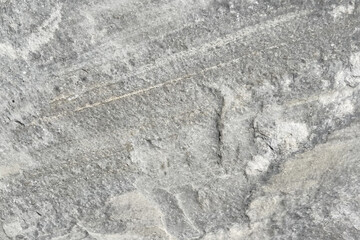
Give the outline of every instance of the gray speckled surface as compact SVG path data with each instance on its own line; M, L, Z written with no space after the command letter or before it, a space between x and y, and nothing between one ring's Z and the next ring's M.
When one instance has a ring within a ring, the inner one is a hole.
M360 1L238 0L40 0L0 0L0 239L78 240L159 239L261 239L348 239L358 240L360 232Z

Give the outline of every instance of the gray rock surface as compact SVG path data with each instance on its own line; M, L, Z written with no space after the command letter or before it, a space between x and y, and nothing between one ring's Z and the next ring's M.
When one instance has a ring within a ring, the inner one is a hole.
M156 0L21 0L0 0L0 239L78 240L159 239L354 239L360 239L360 2L347 0Z

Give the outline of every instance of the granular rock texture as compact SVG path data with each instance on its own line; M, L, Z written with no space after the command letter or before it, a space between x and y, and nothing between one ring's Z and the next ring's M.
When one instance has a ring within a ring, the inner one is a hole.
M238 240L295 239L358 240L360 234L360 1L338 0L80 0L0 0L0 239L78 240L165 239L233 239Z

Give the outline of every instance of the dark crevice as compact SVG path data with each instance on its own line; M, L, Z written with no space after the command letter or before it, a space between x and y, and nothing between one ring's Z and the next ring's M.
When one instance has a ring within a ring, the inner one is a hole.
M24 127L25 127L25 124L18 120L14 120L14 122Z

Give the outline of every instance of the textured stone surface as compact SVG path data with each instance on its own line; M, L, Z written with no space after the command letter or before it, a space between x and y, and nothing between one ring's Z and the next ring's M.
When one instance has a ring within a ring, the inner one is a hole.
M161 239L360 239L360 1L342 0L317 1L281 0L81 0L77 1L59 0L0 0L0 239L80 240Z

